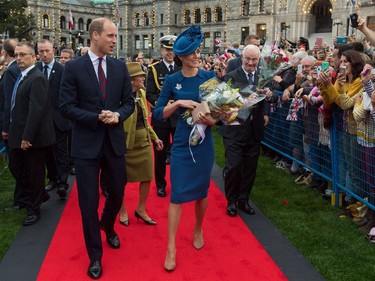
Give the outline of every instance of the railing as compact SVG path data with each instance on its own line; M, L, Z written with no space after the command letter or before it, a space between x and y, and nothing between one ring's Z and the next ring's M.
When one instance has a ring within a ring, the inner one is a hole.
M361 145L357 142L357 136L346 132L348 128L344 125L343 118L347 116L339 109L334 110L331 121L329 130L322 131L323 122L323 116L318 106L308 106L308 109L290 109L291 102L274 105L273 111L271 106L270 122L265 129L265 137L262 144L284 157L296 162L314 173L314 176L332 183L332 190L335 195L336 207L339 203L339 193L344 192L347 200L351 197L369 206L370 208L375 210L375 147L369 147ZM290 121L286 120L287 115L295 110L297 121Z

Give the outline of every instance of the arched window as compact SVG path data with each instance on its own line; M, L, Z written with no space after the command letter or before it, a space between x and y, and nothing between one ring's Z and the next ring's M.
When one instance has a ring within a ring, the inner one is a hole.
M149 26L149 17L147 12L145 10L143 13L143 25L145 26Z
M205 23L211 23L212 21L212 16L211 9L210 7L206 7L204 11Z
M243 16L247 16L249 15L250 5L250 0L243 0L242 3L242 14Z
M194 11L194 22L197 23L201 23L201 13L200 8L195 8Z
M137 12L135 12L134 17L134 26L139 27L140 25L140 14Z
M80 30L84 30L84 22L83 18L79 18L78 23L78 29Z
M47 14L44 14L43 17L43 24L42 22L43 27L48 28L49 26L49 18Z
M222 22L223 20L222 7L220 6L216 6L215 9L215 22Z
M184 24L191 24L190 11L189 9L185 9L184 14Z
M90 30L89 29L89 25L90 25L92 21L93 20L89 19L87 21L86 27L86 31Z
M66 20L65 16L61 16L60 19L60 28L62 29L66 29Z

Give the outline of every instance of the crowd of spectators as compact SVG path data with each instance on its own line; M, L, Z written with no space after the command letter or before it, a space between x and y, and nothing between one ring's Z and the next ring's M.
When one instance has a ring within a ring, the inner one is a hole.
M339 44L336 37L331 43L318 40L314 44L301 36L296 43L281 39L278 45L290 58L290 68L275 76L266 86L274 93L268 101L270 108L270 122L266 127L263 150L275 160L277 167L297 176L296 182L319 190L325 198L332 194L332 188L339 187L345 194L342 205L346 206L361 201L369 206L368 215L358 222L367 233L375 224L375 158L375 94L374 89L375 33L367 27L361 18L358 23L357 32L363 40L358 40L355 35L349 36L347 44ZM241 66L241 46L237 43L224 46L218 54L201 54L200 67L206 70L214 70L218 78L223 78L227 73ZM56 59L62 64L86 53L89 47L81 46L75 50L65 46L56 49L59 55ZM159 58L147 57L141 52L124 59L126 61L135 61L141 63L143 72L147 73L147 66L156 62ZM258 46L262 49L258 36L250 35L244 40L244 46L250 44ZM0 57L0 78L7 68L3 50Z

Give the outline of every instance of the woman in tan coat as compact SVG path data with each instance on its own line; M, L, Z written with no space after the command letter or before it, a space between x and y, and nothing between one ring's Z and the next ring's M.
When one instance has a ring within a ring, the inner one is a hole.
M163 144L149 124L148 119L148 110L146 102L145 87L144 83L146 73L143 71L139 62L130 62L126 64L131 78L132 91L134 95L135 105L135 109L133 113L124 123L124 128L126 135L126 144L127 148L126 161L126 170L128 182L140 182L139 187L139 197L138 206L135 212L135 217L142 220L148 225L155 225L158 224L147 215L145 208L146 202L148 195L153 174L152 168L153 166L152 150L151 143L155 142L157 150L163 149ZM127 211L125 207L125 199L119 212L120 218L120 223L125 226L129 226L129 219Z

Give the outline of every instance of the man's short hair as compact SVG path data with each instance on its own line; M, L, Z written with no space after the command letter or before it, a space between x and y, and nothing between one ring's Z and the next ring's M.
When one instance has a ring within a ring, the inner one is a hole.
M18 42L16 46L20 47L25 46L29 49L30 53L34 54L35 56L35 47L33 43L29 42L25 42L21 41L23 42Z
M259 36L251 34L252 35L248 35L244 40L244 44L245 46L250 44L250 41L253 39L259 40Z
M62 48L61 53L68 53L71 59L75 58L74 57L74 53L72 49L63 49Z
M104 26L104 23L107 21L112 22L109 18L101 17L103 18L98 18L93 20L90 24L89 27L89 31L90 39L91 39L93 34L95 31L99 34L101 34L103 30Z
M18 41L16 39L8 38L3 43L3 48L6 53L11 57L14 57L14 50L16 46Z

